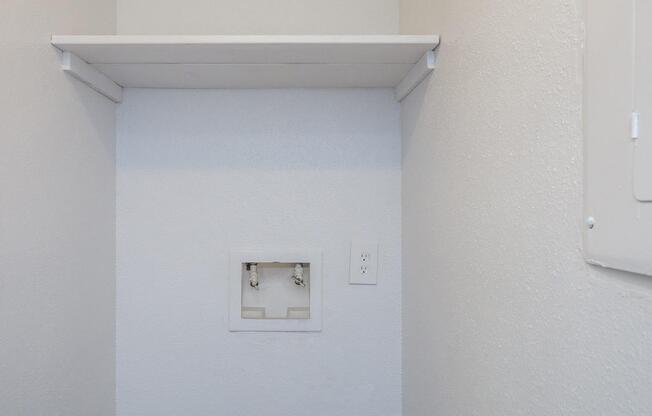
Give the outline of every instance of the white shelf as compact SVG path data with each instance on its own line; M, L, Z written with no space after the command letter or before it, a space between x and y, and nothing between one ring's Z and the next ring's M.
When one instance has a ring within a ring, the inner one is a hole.
M77 72L68 65L65 69L100 92L110 91L110 98L118 102L114 87L179 88L320 88L383 87L396 87L406 80L397 91L397 98L402 99L432 70L434 63L432 52L439 44L439 36L431 35L299 36L93 36L52 36L52 44L65 53L63 58L77 63ZM88 73L95 71L95 75L88 79ZM111 86L104 81L116 83Z

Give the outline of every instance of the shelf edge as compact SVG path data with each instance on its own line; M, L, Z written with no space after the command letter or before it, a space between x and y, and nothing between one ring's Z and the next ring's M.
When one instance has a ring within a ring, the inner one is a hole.
M434 49L439 43L439 36L435 35L181 35L177 36L171 35L52 35L51 43L64 51L66 46L79 45L127 46L168 45L196 45L229 44L280 45L291 44L314 45L331 44L366 45L413 44L432 45Z

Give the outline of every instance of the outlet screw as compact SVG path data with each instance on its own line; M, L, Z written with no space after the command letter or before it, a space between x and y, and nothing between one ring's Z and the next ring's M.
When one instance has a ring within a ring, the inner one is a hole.
M594 229L595 225L596 225L596 221L594 217L588 217L586 220L586 225L588 228L589 229Z

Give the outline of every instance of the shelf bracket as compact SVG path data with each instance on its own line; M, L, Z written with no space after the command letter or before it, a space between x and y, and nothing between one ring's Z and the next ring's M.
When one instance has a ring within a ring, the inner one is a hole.
M62 70L68 73L88 86L116 103L122 102L122 87L89 64L70 52L63 52L62 57Z
M410 70L400 83L395 88L395 94L397 101L402 102L426 77L434 70L435 64L435 51L428 51L423 56Z

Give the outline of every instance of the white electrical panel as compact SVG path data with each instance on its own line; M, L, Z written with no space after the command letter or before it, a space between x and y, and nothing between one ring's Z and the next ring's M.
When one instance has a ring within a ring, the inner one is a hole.
M231 331L321 331L321 252L316 250L275 250L250 250L232 251L230 258L229 322Z
M636 0L635 16L636 16L635 28L634 107L635 111L633 115L634 159L634 195L640 202L652 202L652 126L650 122L652 118L652 2L648 0Z
M586 260L592 264L644 274L652 275L652 3L648 0L630 0L621 2L587 2L586 17L585 94L585 231L584 248Z

